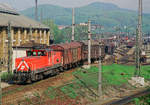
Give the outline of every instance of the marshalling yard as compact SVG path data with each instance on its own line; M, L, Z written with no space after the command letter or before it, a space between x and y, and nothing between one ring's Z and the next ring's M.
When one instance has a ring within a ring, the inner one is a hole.
M93 29L104 28L100 25L91 23L94 20L89 20L83 24L75 24L75 8L72 9L72 26L68 26L71 28L71 41L57 44L53 35L51 27L43 23L20 14L13 9L2 4L0 4L0 64L1 76L0 105L141 105L136 102L144 102L144 105L149 105L146 97L150 95L150 90L149 88L150 84L150 34L142 35L142 13L141 4L139 3L138 29L134 33L122 32L111 33L109 32L92 34ZM86 27L88 31L86 34L87 40L76 40L75 35L75 29L77 26ZM37 0L36 0L35 17L37 14ZM143 101L141 97L145 97ZM101 37L106 35L108 37Z

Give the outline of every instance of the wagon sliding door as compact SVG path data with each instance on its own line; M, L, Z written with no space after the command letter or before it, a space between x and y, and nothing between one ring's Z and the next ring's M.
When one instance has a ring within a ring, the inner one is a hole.
M76 48L72 49L72 53L73 63L77 62L78 60L78 50L79 49Z

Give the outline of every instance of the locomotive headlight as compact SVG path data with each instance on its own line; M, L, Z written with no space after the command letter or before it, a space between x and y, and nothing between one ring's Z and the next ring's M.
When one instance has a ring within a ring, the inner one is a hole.
M21 70L24 70L25 68L25 66L21 66Z

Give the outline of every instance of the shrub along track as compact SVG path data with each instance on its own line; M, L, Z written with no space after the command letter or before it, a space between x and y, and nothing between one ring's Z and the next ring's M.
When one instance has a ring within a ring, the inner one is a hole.
M73 72L79 68L74 68L76 69L72 69L63 73L60 73L59 75L52 77L36 82L32 84L22 85L13 85L9 87L2 89L2 101L3 105L8 105L15 104L13 105L19 104L17 103L21 100L24 100L25 96L32 97L33 95L33 93L38 92L38 93L41 92L41 93L49 87L52 86L56 86L54 87L60 86L68 82L69 81L70 81L74 78L72 74L72 72Z

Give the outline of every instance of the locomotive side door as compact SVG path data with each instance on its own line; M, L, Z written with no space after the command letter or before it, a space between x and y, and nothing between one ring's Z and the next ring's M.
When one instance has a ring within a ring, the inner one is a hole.
M52 51L48 52L48 64L50 67L51 63L51 52Z

